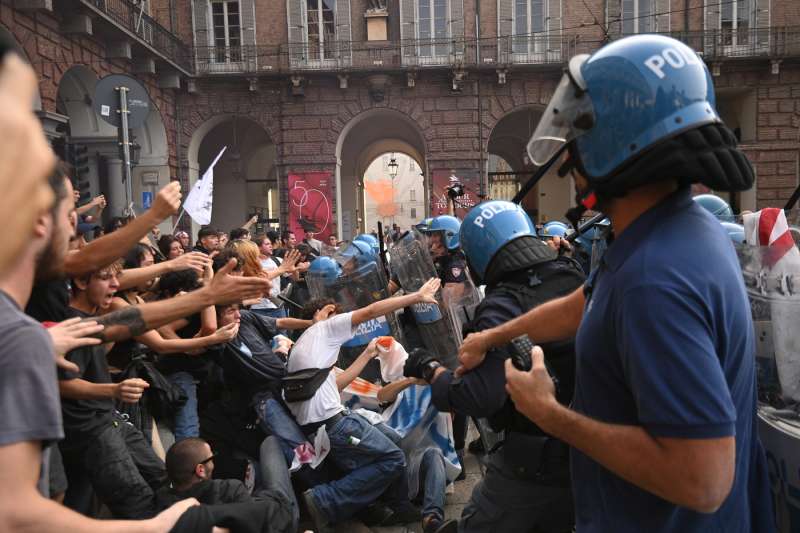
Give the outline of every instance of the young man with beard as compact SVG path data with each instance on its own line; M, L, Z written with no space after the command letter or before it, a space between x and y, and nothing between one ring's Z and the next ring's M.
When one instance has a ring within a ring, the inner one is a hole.
M132 532L169 531L186 509L198 502L192 500L184 500L153 519L135 522L91 520L46 498L50 445L63 437L60 406L54 364L54 345L42 327L21 311L30 296L37 268L49 243L56 240L62 261L70 235L69 214L73 201L60 174L53 174L50 183L57 199L52 210L46 209L41 212L29 237L28 244L17 257L16 265L0 282L0 335L4 339L0 351L0 531L73 532ZM75 330L74 323L70 326L55 326L55 349L62 353L81 344L69 330ZM66 231L59 231L57 220L66 226ZM92 330L84 328L77 336Z

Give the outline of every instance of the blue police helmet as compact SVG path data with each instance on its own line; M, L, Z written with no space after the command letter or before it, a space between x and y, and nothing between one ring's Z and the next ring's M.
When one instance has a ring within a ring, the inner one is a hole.
M566 237L570 232L570 227L563 222L559 221L552 221L545 223L538 235L543 238L562 237Z
M651 34L642 34L621 39L605 46L590 56L584 53L572 58L528 145L528 151L534 164L541 166L557 155L564 145L573 141L580 161L582 172L594 187L609 184L625 164L657 144L686 130L721 121L716 111L713 83L706 65L690 47L670 37Z
M461 226L461 222L456 217L448 215L442 215L431 219L427 225L418 229L424 233L431 233L439 231L443 232L444 243L448 250L455 250L460 247L459 238L459 234Z
M352 242L362 242L368 244L375 256L379 255L380 251L380 247L378 239L374 236L370 234L361 234L354 238Z
M350 244L342 253L341 256L346 259L354 258L356 262L356 266L360 266L371 263L377 260L378 255L374 253L372 247L368 244L366 242L354 240Z
M728 234L732 241L736 244L744 244L745 240L744 227L741 225L732 222L728 222L722 221L721 224Z
M536 230L534 225L520 205L508 201L492 200L477 205L468 212L461 225L459 242L462 250L467 258L471 269L480 279L484 279L487 270L492 260L503 247L515 240L525 236L537 237Z
M423 231L432 223L433 219L432 217L428 217L415 224L413 227L419 231Z
M338 263L333 258L326 256L321 256L317 258L310 264L308 273L318 277L329 283L334 281L341 275L342 270Z
M692 199L713 215L719 220L723 222L735 222L735 217L731 208L727 202L715 195L711 194L700 194Z

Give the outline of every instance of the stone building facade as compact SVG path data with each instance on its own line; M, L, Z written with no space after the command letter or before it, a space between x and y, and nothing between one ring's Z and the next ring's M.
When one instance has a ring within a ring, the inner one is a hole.
M348 238L372 223L364 218L363 174L369 164L384 153L409 154L422 170L430 210L435 210L452 175L467 186L461 208L485 198L495 182L513 185L493 189L509 191L534 171L525 154L525 144L560 77L565 61L575 53L591 52L606 42L634 32L670 33L699 51L714 75L719 112L739 136L759 175L756 188L731 199L740 210L782 204L798 184L800 135L800 3L793 0L136 0L0 0L0 23L22 47L41 76L41 115L55 138L92 147L91 181L97 190L110 190L117 161L109 151L113 134L91 115L92 81L110 73L128 73L145 83L157 116L139 134L142 156L134 176L135 197L171 177L191 186L223 147L228 147L215 172L214 224L227 230L257 211L264 223L299 230L307 227ZM573 199L570 183L548 175L523 203L541 221L560 217ZM500 158L511 171L487 173L490 158Z

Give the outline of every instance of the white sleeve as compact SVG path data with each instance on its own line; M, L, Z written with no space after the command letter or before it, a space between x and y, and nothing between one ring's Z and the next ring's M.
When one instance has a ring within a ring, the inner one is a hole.
M339 346L353 337L352 318L352 312L337 315L324 322L327 332L328 343L332 346Z

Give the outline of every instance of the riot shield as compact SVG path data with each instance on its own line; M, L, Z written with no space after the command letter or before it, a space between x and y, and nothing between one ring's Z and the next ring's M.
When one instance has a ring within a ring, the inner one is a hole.
M332 281L308 271L306 278L312 298L331 298L338 304L343 312L350 312L389 297L386 278L381 266L377 262L374 261L358 265L347 262L342 266L342 274ZM392 313L361 324L357 327L353 338L341 346L337 367L347 368L365 348L373 338L380 336L392 336L402 343L402 338L396 315ZM378 361L374 358L358 376L373 382L380 377Z
M410 309L419 332L420 339L424 347L439 357L442 364L452 369L457 366L457 354L461 331L454 330L452 320L443 301L444 289L440 289L436 294L437 304L422 303L413 305ZM408 293L416 291L429 279L438 277L436 270L425 240L420 233L414 230L391 246L392 271L397 277L404 291Z
M776 408L782 408L787 405L800 403L800 338L797 334L797 326L800 321L800 253L795 246L788 250L781 250L773 246L756 246L744 244L736 246L751 308L756 340L756 356L759 396L761 402Z

